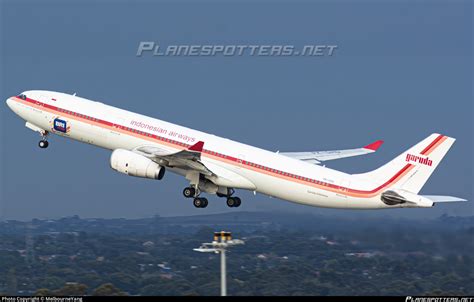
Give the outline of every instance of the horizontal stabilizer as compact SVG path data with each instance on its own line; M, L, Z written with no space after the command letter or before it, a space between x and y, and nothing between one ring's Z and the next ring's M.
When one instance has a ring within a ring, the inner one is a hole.
M462 198L450 196L431 195L421 195L424 197L436 203L441 202L454 202L467 201L467 200Z

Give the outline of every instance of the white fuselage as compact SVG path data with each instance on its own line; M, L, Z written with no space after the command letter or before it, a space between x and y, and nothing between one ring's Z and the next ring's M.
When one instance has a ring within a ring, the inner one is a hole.
M155 146L172 151L180 151L200 141L205 143L201 158L202 163L210 169L241 176L245 181L234 183L233 188L250 190L297 203L321 207L362 209L393 208L383 203L380 199L381 190L387 187L393 179L392 175L388 176L385 183L376 183L370 180L292 158L276 153L170 123L79 97L51 91L25 91L26 99L12 97L7 100L8 106L17 114L31 124L55 134L112 150L119 149L132 150L141 146ZM67 121L67 128L64 132L53 130L53 121L58 118ZM183 175L184 171L172 168L171 171Z

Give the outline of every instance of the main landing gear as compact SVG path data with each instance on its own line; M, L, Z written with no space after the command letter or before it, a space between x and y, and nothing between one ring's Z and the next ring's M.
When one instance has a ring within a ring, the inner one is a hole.
M226 202L229 207L239 207L241 204L241 199L238 197L232 197L235 191L231 188L228 188L227 194L223 194L218 192L215 194L219 197L225 197L227 198Z
M206 208L208 204L208 200L205 198L196 197L193 201L193 205L197 208Z
M193 205L197 208L206 208L208 204L208 200L205 198L198 197L200 193L196 188L192 187L186 187L183 191L183 195L187 198L194 198L193 203Z
M183 190L183 194L186 198L190 198L195 196L196 194L196 189L192 187L187 187Z
M201 192L199 190L192 186L188 187L186 187L183 191L183 195L187 198L194 198L193 201L193 205L197 208L206 208L208 205L208 201L206 198L200 197L199 196ZM239 207L241 204L241 199L238 197L233 197L230 195L226 195L218 193L217 192L217 196L221 197L225 197L227 198L226 202L229 207ZM233 191L229 194L233 193Z
M241 204L241 199L238 197L230 197L230 195L227 199L226 204L227 202L227 206L232 207L239 207Z

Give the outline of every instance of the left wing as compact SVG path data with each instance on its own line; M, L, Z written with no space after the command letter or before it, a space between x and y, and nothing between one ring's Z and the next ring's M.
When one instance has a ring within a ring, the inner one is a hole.
M315 164L318 164L323 161L331 160L362 155L375 152L383 143L383 140L379 140L361 148L341 150L325 151L301 152L280 152L279 154Z
M151 159L157 163L163 166L172 167L195 170L203 174L208 176L212 176L213 174L201 161L201 153L203 149L204 142L200 141L187 149L176 152L171 151L167 149L154 146L145 146L139 147L133 150L135 152L146 157Z

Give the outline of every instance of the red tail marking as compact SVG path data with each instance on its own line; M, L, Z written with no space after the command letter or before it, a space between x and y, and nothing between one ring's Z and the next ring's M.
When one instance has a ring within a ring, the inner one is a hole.
M443 135L439 135L437 138L422 151L421 152L422 156L423 155L427 152L440 140L445 136Z

